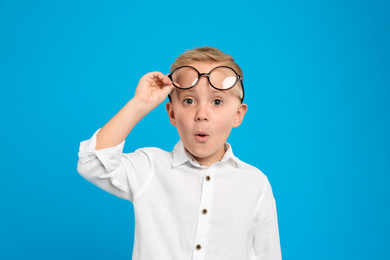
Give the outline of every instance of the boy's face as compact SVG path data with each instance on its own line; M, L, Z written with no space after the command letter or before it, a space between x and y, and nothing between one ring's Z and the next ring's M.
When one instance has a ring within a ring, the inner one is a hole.
M231 129L240 125L247 110L247 105L240 102L236 88L240 87L238 82L232 89L224 91L220 91L213 88L208 82L207 77L203 76L193 88L186 90L175 89L172 94L172 102L169 102L165 105L169 115L170 121L177 129L186 150L194 156L200 164L209 166L222 159L225 152L224 145L231 131ZM197 62L188 65L195 67L201 73L207 73L217 66L225 65L220 63L211 63Z

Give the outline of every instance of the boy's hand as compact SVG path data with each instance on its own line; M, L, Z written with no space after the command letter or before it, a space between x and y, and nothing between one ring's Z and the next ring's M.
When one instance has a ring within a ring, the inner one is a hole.
M140 80L136 89L134 97L101 129L97 136L96 146L95 149L98 150L118 145L123 141L134 127L143 117L160 104L161 104L174 87L170 79L165 75L160 72L151 72L143 76Z
M144 75L140 80L136 89L134 97L137 101L144 105L152 110L164 101L168 95L174 88L174 87L170 79L165 75L160 72L151 72Z

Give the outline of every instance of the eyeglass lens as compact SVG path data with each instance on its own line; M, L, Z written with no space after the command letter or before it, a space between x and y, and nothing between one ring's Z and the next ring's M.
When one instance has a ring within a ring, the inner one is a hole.
M209 80L212 86L217 89L222 90L226 90L232 88L238 80L237 74L231 69L226 67L219 67L211 71L209 75ZM193 87L199 80L199 75L198 71L191 67L183 67L176 70L172 73L172 80L175 86L182 89L188 89Z

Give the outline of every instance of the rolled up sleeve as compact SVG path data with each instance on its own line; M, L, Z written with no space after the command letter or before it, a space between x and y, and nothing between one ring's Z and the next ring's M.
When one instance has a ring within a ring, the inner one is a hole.
M134 194L140 189L150 173L150 162L147 153L141 149L138 150L130 154L123 154L124 141L120 144L116 146L100 150L96 150L96 139L100 129L94 133L91 139L81 142L78 155L79 157L77 168L78 172L87 180L95 185L108 192L123 199L133 201Z

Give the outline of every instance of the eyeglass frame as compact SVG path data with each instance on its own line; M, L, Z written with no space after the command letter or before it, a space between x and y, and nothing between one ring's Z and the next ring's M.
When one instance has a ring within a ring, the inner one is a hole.
M207 76L208 81L211 86L215 89L220 91L224 91L229 90L236 86L237 82L241 82L241 85L243 94L241 99L241 103L243 103L244 97L244 91L243 80L242 76L237 73L234 69L228 66L218 66L214 68L208 73L201 73L194 67L187 65L183 66L181 66L172 71L168 76L172 82L173 85L177 88L183 90L187 90L192 88L196 86L200 80L201 76ZM214 70L220 68L228 68L232 70L236 75L236 80L232 87L225 89L221 89L217 88L211 83L210 79L210 75ZM179 69L186 67L194 69L198 74L198 79L196 83L192 86L188 88L182 88L175 85L172 78L172 74ZM171 102L171 96L169 93L168 97Z

